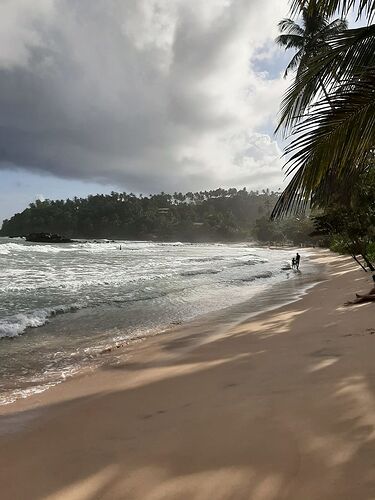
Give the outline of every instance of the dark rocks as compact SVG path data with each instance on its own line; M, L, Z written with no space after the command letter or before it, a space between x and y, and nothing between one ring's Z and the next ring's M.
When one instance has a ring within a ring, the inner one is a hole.
M31 233L27 236L26 237L26 241L30 242L45 243L72 243L75 241L68 238L63 238L61 235L49 233L45 233L41 232L42 233Z

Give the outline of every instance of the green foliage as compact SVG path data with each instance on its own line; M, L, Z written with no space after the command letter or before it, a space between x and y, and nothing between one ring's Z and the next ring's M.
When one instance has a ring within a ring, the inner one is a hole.
M253 233L256 239L263 242L278 244L292 244L308 246L311 245L315 245L319 239L311 235L314 229L314 223L309 217L293 218L289 218L281 220L273 221L268 217L262 217L256 221L255 227Z
M332 40L348 30L346 20L340 19L330 20L328 16L321 13L313 0L310 5L301 10L301 19L303 25L299 26L294 20L284 20L279 23L279 29L286 32L285 21L289 21L286 34L282 34L276 39L276 43L282 46L287 50L291 48L297 50L286 69L285 76L291 68L296 71L295 80L287 91L281 105L281 112L277 130L283 129L286 134L304 118L304 114L312 101L323 94L326 101L331 102L326 89L330 82L324 79L321 72L312 70L318 65L324 66L323 61L335 62L335 54L332 45ZM336 73L328 67L327 77L331 77ZM298 27L300 34L297 42L295 31ZM293 43L287 42L291 36L295 39Z
M360 175L357 182L352 186L350 191L344 187L340 190L331 193L331 200L322 212L313 218L315 226L315 234L322 237L327 237L330 248L335 251L342 253L348 253L352 255L362 255L366 263L374 262L375 252L375 173L374 169L370 169L369 171Z
M267 191L257 192L233 189L221 189L191 193L160 194L147 196L113 192L109 195L98 195L65 200L37 200L22 212L3 222L1 236L20 236L35 232L53 232L72 238L156 239L161 240L206 241L236 241L250 238L256 219L263 216L268 217L279 194Z
M345 20L341 19L336 19L331 22L328 15L322 14L316 6L313 8L303 8L301 11L302 23L301 27L294 19L283 19L278 26L281 33L276 39L276 43L287 50L293 48L296 52L287 67L284 74L285 78L291 70L297 72L297 76L304 69L308 67L311 60L318 55L320 56L325 52L329 52L331 48L328 42L329 39L347 28L347 24ZM319 79L317 81L318 87L320 84Z
M371 262L375 262L375 241L372 241L368 244L367 249L367 254Z
M279 217L304 210L311 200L314 207L326 207L330 200L331 193L337 189L341 183L356 183L362 172L374 167L372 161L375 143L375 25L370 24L356 29L342 29L332 30L322 42L318 36L310 37L309 57L300 60L294 81L287 91L282 102L280 119L278 128L291 135L291 141L285 151L287 157L286 172L290 178L290 182L275 206L272 216ZM302 19L314 19L317 26L320 19L327 19L336 13L346 15L350 9L357 9L358 14L368 15L369 23L372 19L374 2L363 0L359 2L332 0L295 0L292 5L292 13L301 13Z

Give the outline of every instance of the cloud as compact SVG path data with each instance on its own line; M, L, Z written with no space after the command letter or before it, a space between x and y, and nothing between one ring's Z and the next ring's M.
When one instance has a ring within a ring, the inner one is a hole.
M258 70L263 54L269 53L270 40L276 35L276 23L287 11L287 1L259 0L168 0L77 0L73 2L66 0L2 0L0 11L0 169L12 165L65 178L85 179L116 184L133 191L184 190L236 185L276 187L281 181L280 150L269 134L273 127L280 99L286 84L278 74L275 79Z
M3 0L0 4L0 68L10 68L14 66L22 66L28 64L32 48L43 47L44 42L38 29L38 25L41 20L46 21L53 14L54 6L53 0L38 0L38 2L32 2L29 0Z

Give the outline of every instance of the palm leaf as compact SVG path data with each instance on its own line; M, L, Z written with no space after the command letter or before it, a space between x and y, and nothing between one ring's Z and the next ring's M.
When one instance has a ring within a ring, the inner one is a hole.
M307 206L308 198L304 196L303 186L302 180L303 172L302 170L296 172L287 186L279 198L271 214L271 219L275 219L280 218L288 214L292 214L297 215L300 211L303 212Z
M286 78L289 72L289 71L293 71L297 69L298 69L299 65L300 65L303 54L302 50L299 50L293 57L287 66L286 69L284 73L284 78Z
M275 40L275 42L286 50L292 48L296 49L300 49L303 45L303 39L300 35L280 34Z
M304 35L304 31L294 20L287 18L282 20L278 23L278 27L280 31L280 32L284 33L293 34L303 37Z
M286 174L293 177L277 204L271 216L278 217L300 209L313 196L314 202L325 201L323 193L329 194L333 180L338 183L341 179L353 179L364 166L368 164L368 159L375 145L375 68L370 68L358 77L354 85L350 82L335 90L331 96L336 105L332 108L325 99L320 101L313 107L311 114L302 121L295 129L296 137L286 149L286 154L289 158L286 164Z
M292 0L291 5L291 11L293 15L296 14L304 9L318 8L322 13L328 16L333 16L336 12L340 12L343 16L347 15L349 11L354 10L357 12L357 18L363 15L370 19L372 18L375 10L375 0L302 0Z
M309 62L297 75L295 80L287 91L281 104L279 123L275 132L283 129L285 134L291 131L292 127L304 118L305 111L312 102L321 96L323 89L332 89L342 80L351 80L364 68L375 65L375 26L369 26L350 30L346 30L335 35L329 42L329 49L312 58Z
M342 19L335 19L322 28L319 33L319 38L323 39L321 40L326 40L335 36L341 33L345 30L347 30L348 24L346 20Z

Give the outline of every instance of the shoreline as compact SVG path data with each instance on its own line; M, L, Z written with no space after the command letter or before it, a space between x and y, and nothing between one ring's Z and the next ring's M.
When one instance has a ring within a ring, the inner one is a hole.
M118 355L124 359L89 374L77 376L42 393L0 408L0 467L4 499L135 499L157 500L166 499L299 499L369 498L374 494L375 484L371 476L375 450L375 369L373 365L375 342L372 303L345 309L341 305L358 291L370 287L369 278L346 257L322 255L316 259L325 261L329 271L328 279L311 288L300 299L258 314L239 317L236 324L223 314L216 324L192 322L182 325L166 335L156 335Z
M177 322L168 324L157 329L131 337L127 339L119 340L108 338L107 344L101 347L93 344L90 349L92 350L92 359L84 364L76 367L59 379L41 381L39 385L31 386L21 386L11 392L0 394L0 407L11 405L21 400L25 400L43 393L58 385L78 377L93 373L97 370L115 362L117 358L122 358L131 350L141 343L153 338L168 335L189 329L191 324L204 329L208 324L212 330L218 322L219 327L223 317L228 318L233 317L233 325L238 321L238 317L249 318L278 308L298 300L306 294L310 288L325 280L324 264L316 264L314 261L327 254L328 250L305 247L304 269L303 273L295 273L292 269L284 272L291 273L292 277L286 276L283 280L260 284L260 289L253 295L253 289L249 290L250 298L237 303L198 315L192 318ZM2 342L15 342L12 337L5 337ZM48 324L41 326L43 331L48 328ZM33 331L27 331L22 335L30 335ZM29 330L38 330L38 328L32 328Z

